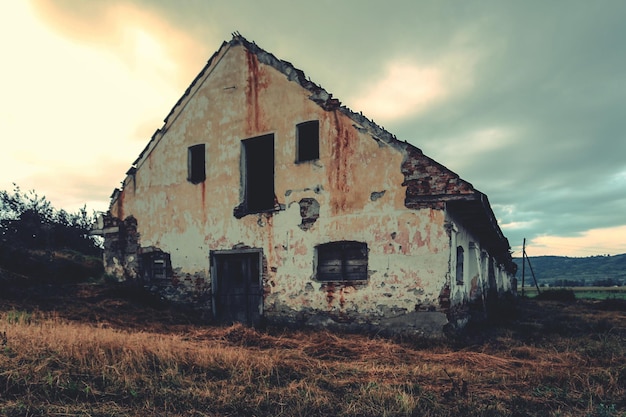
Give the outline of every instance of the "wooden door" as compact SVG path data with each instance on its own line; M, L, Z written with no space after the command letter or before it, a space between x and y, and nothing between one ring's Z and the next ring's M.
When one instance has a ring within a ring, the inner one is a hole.
M260 251L247 252L233 251L227 252L213 253L212 258L214 312L217 319L221 322L228 324L238 322L250 325L257 325L261 318L263 305L260 266Z

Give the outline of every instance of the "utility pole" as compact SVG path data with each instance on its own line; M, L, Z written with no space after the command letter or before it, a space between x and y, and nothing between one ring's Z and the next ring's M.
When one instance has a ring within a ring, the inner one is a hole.
M523 241L522 261L522 297L524 297L525 276L525 250L526 238L524 238Z
M530 260L527 255L525 249L525 244L526 240L524 237L523 244L523 260L522 275L522 297L524 294L524 278L525 268L525 264L527 261L537 290L537 294L540 294L540 290L533 270Z

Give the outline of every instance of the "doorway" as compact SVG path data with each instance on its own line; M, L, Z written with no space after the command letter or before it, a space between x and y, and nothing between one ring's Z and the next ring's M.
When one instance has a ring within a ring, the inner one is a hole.
M211 251L211 269L213 293L213 313L217 320L225 324L232 324L237 322L252 326L259 324L263 313L263 296L261 271L262 249L243 249L241 250Z

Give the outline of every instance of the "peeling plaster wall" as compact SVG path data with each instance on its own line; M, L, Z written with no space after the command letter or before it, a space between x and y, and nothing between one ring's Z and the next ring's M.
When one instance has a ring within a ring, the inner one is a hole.
M489 254L486 248L482 247L480 241L474 236L461 224L447 213L446 220L449 224L450 236L450 302L451 310L449 315L459 321L458 325L462 326L469 317L469 310L473 307L482 314L486 314L490 303L493 302L493 298L513 290L512 285L513 276ZM462 246L464 252L462 282L457 280L457 268L456 247ZM493 275L490 280L490 273Z
M131 216L137 220L138 255L146 248L156 248L170 255L173 274L168 288L160 288L169 299L199 304L211 311L209 251L245 247L263 249L264 315L269 319L304 322L317 320L321 315L335 322L420 328L428 332L440 331L447 322L446 313L451 305L479 297L476 288L483 285L474 268L461 287L451 284L451 236L443 207L431 207L414 201L408 211L406 198L437 186L436 169L428 171L426 180L409 177L428 163L415 148L377 140L339 109L326 110L310 98L311 93L270 66L259 62L258 56L237 44L224 47L210 59L212 63L194 83L136 162L136 171L125 179L123 190L112 198L110 214L118 222ZM241 157L242 140L265 134L274 134L276 211L235 217L232 212L242 203ZM340 240L364 241L368 247L368 282L326 283L317 281L315 275L315 245ZM295 164L296 125L309 120L320 120L320 159ZM206 180L198 184L187 182L187 148L202 143L206 146ZM469 192L468 185L457 177L443 179L444 187L457 187L460 193ZM461 229L453 238L467 246L471 238ZM110 267L111 272L120 275L125 269Z
M121 281L126 278L136 279L138 270L138 239L136 219L131 216L127 217L124 221L110 216L103 217L103 228L102 233L105 238L103 255L104 259L104 273Z

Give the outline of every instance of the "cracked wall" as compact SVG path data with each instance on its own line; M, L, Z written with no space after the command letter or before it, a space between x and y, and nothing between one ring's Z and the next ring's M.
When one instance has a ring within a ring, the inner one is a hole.
M266 63L268 57L252 53L241 45L223 46L173 110L137 160L132 174L126 178L123 190L114 195L110 208L111 222L121 223L137 218L136 254L121 253L111 238L109 254L119 251L119 258L128 261L153 247L168 254L173 269L166 282L146 284L170 299L197 305L210 312L212 279L209 251L225 251L244 247L262 249L263 315L270 320L304 323L330 323L360 326L389 326L430 333L445 326L450 305L466 301L473 285L470 278L465 292L450 285L450 236L444 204L430 204L422 197L436 190L467 194L471 187L410 146L373 138L370 127L361 126L337 106L321 106L309 92ZM274 170L275 210L250 215L237 210L242 204L242 140L266 134L274 134ZM368 244L368 277L367 281L326 283L316 279L315 247L323 243L350 240ZM296 152L296 124L318 119L320 128L320 159L294 164ZM194 185L187 180L187 148L205 143L206 180ZM118 267L112 255L106 255L110 273L132 279L133 268Z

